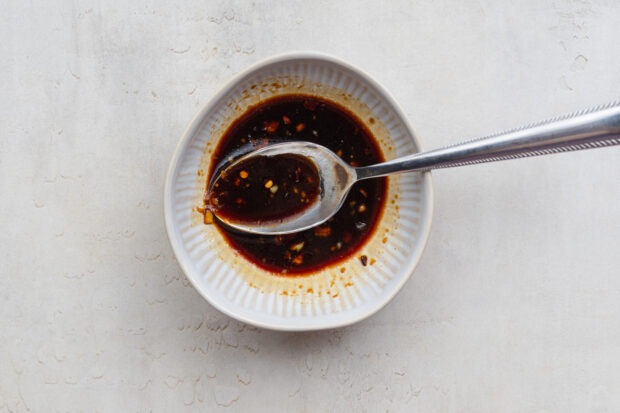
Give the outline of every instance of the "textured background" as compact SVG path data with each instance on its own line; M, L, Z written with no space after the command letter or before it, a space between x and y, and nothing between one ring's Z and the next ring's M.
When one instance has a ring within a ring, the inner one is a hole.
M259 59L286 50L313 49L334 54L370 72L393 93L409 117L427 149L620 98L620 3L616 1L374 1L186 1L173 6L163 1L7 1L3 1L0 24L0 411L190 411L199 409L269 411L402 411L549 412L618 411L620 407L620 149L612 148L435 172L436 217L427 249L413 278L387 307L367 321L342 329L300 335L262 331L232 320L213 309L190 286L172 256L163 225L162 192L167 163L187 123L228 78Z

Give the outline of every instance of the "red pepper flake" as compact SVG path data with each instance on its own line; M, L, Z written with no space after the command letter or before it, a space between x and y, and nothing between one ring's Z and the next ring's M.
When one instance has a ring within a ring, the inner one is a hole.
M332 234L330 233L332 232L331 227L327 226L328 227L317 227L314 232L315 236L320 237L327 237Z
M290 246L290 250L298 252L300 252L303 248L305 244L306 243L302 241L302 242L297 243Z
M292 264L299 265L303 263L303 255L301 254L297 256L292 260Z
M285 115L281 118L283 119L283 123L286 125L292 124L291 123L291 119Z
M303 123L299 123L296 127L296 131L298 132L302 132L305 128L307 126Z
M241 198L237 198L236 201L237 204L242 205L240 204L245 204L245 200L244 200Z
M368 261L368 257L365 255L361 255L360 258L360 260L363 266L366 266Z
M342 237L343 242L347 243L351 242L352 238L352 236L349 232L345 232Z
M263 128L266 132L271 133L275 133L277 130L279 126L279 122L277 121L265 121L263 124Z
M311 101L308 100L304 101L304 107L309 110L312 111L314 111L316 108L316 103L315 103Z

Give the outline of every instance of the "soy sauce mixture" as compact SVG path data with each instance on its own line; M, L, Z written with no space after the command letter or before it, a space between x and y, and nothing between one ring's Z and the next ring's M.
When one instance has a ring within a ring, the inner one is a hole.
M380 148L371 133L359 119L347 109L326 99L303 95L286 95L269 99L251 108L232 124L222 137L212 157L209 179L214 178L214 172L223 165L244 154L268 144L294 140L313 142L327 147L352 166L364 166L384 161ZM213 222L231 246L247 259L266 270L283 275L303 275L334 265L356 253L361 246L369 239L378 224L385 202L387 178L358 181L351 189L341 209L324 224L298 233L278 236L255 235L236 231L214 220L205 195L205 223ZM239 178L239 186L245 185L244 180L256 179L255 186L261 184L266 191L279 186L273 197L263 198L264 192L252 199L252 193L246 194L246 204L259 205L263 210L277 207L266 202L275 202L277 194L283 190L279 182L285 181L292 183L295 179L288 179L292 167L272 161L260 167L260 175L250 178L257 172L252 168L244 169L248 176L243 179L241 171L229 175L233 184ZM256 213L241 205L236 211L249 221L256 219ZM362 255L360 265L366 265L367 259ZM277 219L277 211L269 219ZM266 189L269 180L274 182Z
M206 196L207 207L220 218L240 223L276 222L284 218L301 213L316 201L320 192L319 187L320 180L317 167L308 157L291 154L284 154L271 157L263 156L257 156L240 162L223 170L219 178Z

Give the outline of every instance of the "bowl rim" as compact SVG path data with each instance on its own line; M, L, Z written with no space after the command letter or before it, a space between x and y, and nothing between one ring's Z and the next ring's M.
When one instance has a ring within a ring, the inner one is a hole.
M392 292L380 298L375 306L354 317L330 320L320 324L306 325L302 323L295 325L285 325L270 321L259 320L240 314L220 303L194 279L191 264L182 252L183 248L181 240L177 239L172 208L172 189L179 162L205 117L215 104L231 92L242 79L264 67L279 63L297 60L316 60L336 64L352 72L365 82L378 90L387 103L401 119L405 127L409 131L419 152L423 151L422 145L403 110L389 91L369 74L363 70L330 54L317 51L289 51L258 60L232 77L205 103L186 128L176 146L169 164L164 182L163 201L163 209L166 232L175 257L186 277L198 293L211 305L221 312L238 321L266 329L280 331L314 331L342 327L359 322L373 315L383 308L400 292L415 270L427 245L433 219L434 201L434 192L430 170L422 173L423 186L425 190L423 201L428 217L420 222L420 234L419 239L422 244L415 251L404 271L406 275L400 278Z

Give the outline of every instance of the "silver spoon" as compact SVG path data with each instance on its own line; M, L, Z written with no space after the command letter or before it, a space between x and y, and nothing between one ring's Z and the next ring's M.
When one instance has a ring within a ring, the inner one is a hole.
M295 154L308 157L316 164L319 173L321 191L316 201L301 213L284 219L275 223L241 223L217 217L229 226L245 232L268 235L279 235L301 231L321 224L334 215L341 207L350 188L359 180L383 176L408 171L427 171L433 169L467 165L563 152L596 148L616 145L620 145L620 102L611 104L554 119L548 121L435 150L414 154L374 165L361 167L352 167L330 150L320 145L308 142L287 142L270 145L251 152L234 161L227 169L254 156L272 156L286 154ZM215 179L210 180L209 191L220 176L219 172Z

